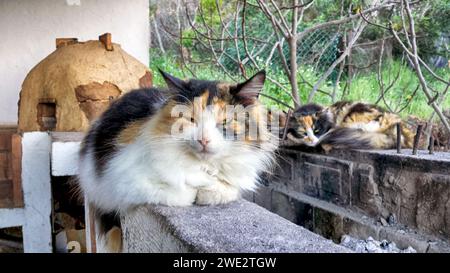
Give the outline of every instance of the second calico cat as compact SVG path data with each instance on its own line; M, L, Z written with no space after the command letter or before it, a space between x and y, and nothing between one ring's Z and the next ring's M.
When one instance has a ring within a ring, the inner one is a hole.
M287 137L296 143L309 146L320 147L327 151L333 148L368 149L386 149L395 148L396 144L396 124L401 123L401 145L408 148L412 147L413 139L413 133L402 123L401 118L397 115L389 112L375 105L360 102L340 101L328 107L323 107L316 104L308 104L298 108L288 122L288 132Z

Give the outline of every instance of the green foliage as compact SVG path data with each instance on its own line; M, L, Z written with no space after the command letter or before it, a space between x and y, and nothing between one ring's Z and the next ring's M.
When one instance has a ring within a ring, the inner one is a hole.
M447 49L443 44L437 45L436 43L439 38L443 36L450 36L450 1L446 0L430 0L430 9L422 16L417 16L416 29L418 37L418 47L420 50L421 57L430 57L434 55L440 55L450 60L450 52L447 45Z
M193 42L193 38L194 40L196 36L194 30L190 28L186 29L182 32L183 39L182 40L182 45L187 48L192 48L194 44Z
M420 88L412 98L414 90L419 83L415 74L409 67L403 65L398 61L393 61L389 63L386 63L382 70L383 76L386 83L394 78L400 69L399 79L385 95L385 99L388 105L394 110L395 108L400 109L402 105L408 104L408 106L400 113L402 117L413 115L423 118L428 118L433 111L427 103L427 100ZM336 100L344 99L374 103L378 100L380 90L376 73L369 73L371 74L362 75L355 77L351 84L350 90L344 95L342 95L345 84L345 79L341 81L340 85L336 87ZM154 82L155 86L166 86L161 76L157 71L159 68L175 76L182 78L192 78L193 76L185 69L183 70L180 64L171 52L163 56L155 50L152 50L150 54L152 58L150 64L151 69L154 71ZM306 101L308 95L312 89L310 84L314 84L318 80L320 76L312 66L302 66L298 68L299 78L299 92L302 102ZM232 81L221 69L211 64L199 64L190 66L196 76L200 79L228 81ZM292 99L286 92L282 90L275 84L267 79L263 92L284 102L289 105L293 106ZM282 71L268 67L266 71L270 77L280 83L287 84L288 80ZM330 96L319 92L315 96L314 102L324 105L328 105L332 103ZM436 90L444 90L444 84L433 79L430 75L426 74L427 79L430 87ZM288 108L266 97L262 96L261 99L267 106L273 106L283 110ZM332 81L327 81L322 84L319 89L328 93L332 93L334 86ZM437 71L438 74L444 77L449 74L449 68L444 68ZM450 97L448 97L442 106L445 108L450 108ZM379 106L386 107L385 103L381 100ZM307 84L302 81L302 78L311 83ZM249 75L257 71L247 71Z
M394 42L394 61L386 62L382 70L384 81L392 80L400 70L399 79L385 95L384 100L379 100L380 90L376 73L360 74L353 79L349 89L343 94L346 78L341 79L340 84L335 87L336 71L321 85L313 101L326 106L332 103L331 97L323 92L336 93L336 100L346 99L374 103L378 101L378 105L395 110L408 106L401 112L401 116L414 115L423 118L429 117L432 111L421 89L414 94L418 81L414 72L410 67L404 66L398 61L400 54L395 54L400 51L398 45ZM314 85L327 67L337 58L340 39L338 27L313 32L304 37L298 47L297 55L298 63L299 94L301 101L305 102ZM427 61L427 57L439 55L450 60L450 51L443 46L437 48L436 41L449 35L450 15L450 0L428 0L414 6L414 14L420 54ZM248 49L257 52L261 49L256 58L258 65L265 68L270 78L283 85L289 87L289 81L282 68L281 59L276 53L268 64L264 63L271 52L271 46L264 48L264 41L274 44L276 37L272 35L273 30L270 22L259 9L253 6L257 4L255 0L250 0L246 7L245 30L247 37L256 38L247 40ZM339 18L342 11L345 15L349 10L354 14L367 7L368 0L348 0L340 1L316 0L313 6L305 11L302 22L299 26L299 31L314 25ZM183 46L189 49L193 63L189 67L199 79L232 81L223 71L212 63L210 54L205 54L205 50L200 43L193 44L194 38L202 40L201 34L196 37L195 31L189 28L183 31ZM199 0L201 11L194 19L198 30L203 33L221 33L221 17L228 22L230 18L235 16L237 0L226 1L218 0L221 15L217 9L216 0ZM243 60L247 75L254 74L252 62L248 60L242 39L237 40L237 50L233 39L223 42L225 54L221 54L220 62L239 79L240 72L235 60L239 59ZM180 78L190 78L194 76L186 69L182 69L182 65L176 57L180 53L167 52L166 57L157 52L151 52L152 58L151 67L155 72L158 67ZM289 91L284 91L268 79L262 94L270 95L289 105L293 105ZM402 22L398 13L390 17L390 11L381 11L374 20L380 24L386 24L390 19L398 32L402 29ZM369 25L361 36L360 41L372 41L380 39L386 35L384 29ZM228 24L227 32L243 37L241 13L236 23ZM431 90L444 90L443 84L435 80L425 71ZM285 106L265 97L261 97L265 104L287 110ZM164 86L165 84L159 73L154 73L154 82L156 86ZM448 80L449 68L442 68L436 72ZM283 47L284 56L289 60L289 52L288 43L284 42ZM278 0L277 3L282 6L290 6L293 2L286 0ZM213 43L215 48L220 48L221 41L202 41L206 44ZM450 108L450 95L444 103L443 108ZM292 14L287 11L285 19L289 22Z
M220 19L219 12L216 5L216 0L200 0L199 5L200 9L203 12L199 13L203 15L203 17L199 16L196 17L196 21L200 23L206 23L210 28L214 28L219 25L220 25ZM223 0L217 0L218 7L219 6L222 10L223 4Z
M165 56L160 53L159 50L154 49L150 51L150 67L153 72L153 84L157 87L163 87L166 85L163 78L157 70L160 69L171 74L172 75L184 79L189 78L193 78L193 75L187 70L182 68L182 65L176 57L176 53L172 52L166 52ZM226 75L217 67L216 67L211 64L198 64L193 66L191 70L195 73L196 77L200 79L213 79L218 80L231 81L231 79Z

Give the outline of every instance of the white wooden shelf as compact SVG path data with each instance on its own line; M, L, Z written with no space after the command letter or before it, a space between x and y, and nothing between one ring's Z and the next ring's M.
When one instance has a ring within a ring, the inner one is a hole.
M22 143L22 172L21 176L24 201L24 208L0 209L0 228L22 226L24 250L24 252L52 252L52 236L51 219L52 207L51 176L72 176L77 174L78 170L78 153L81 141L83 137L83 133L62 132L27 132L23 134ZM89 229L87 228L86 238L90 238ZM87 219L86 227L90 227L89 220L89 216ZM87 240L88 251L90 249L90 240Z

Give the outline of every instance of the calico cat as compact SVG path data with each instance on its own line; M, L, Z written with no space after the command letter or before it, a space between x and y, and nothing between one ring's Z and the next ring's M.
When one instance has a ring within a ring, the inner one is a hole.
M221 204L237 200L242 190L254 190L257 186L259 174L271 166L276 145L265 121L266 111L257 99L265 81L265 72L261 71L245 82L238 84L193 79L185 81L160 71L168 86L165 90L154 88L131 91L113 103L92 126L84 139L80 153L79 178L79 187L95 209L101 235L117 224L118 215L132 207L143 204L161 204L171 206L208 205ZM251 122L258 123L256 136L248 134ZM230 116L224 112L229 106L236 111ZM236 118L239 114L244 114L245 119Z
M413 139L413 134L402 122L399 116L389 112L378 106L359 102L341 101L325 108L316 104L309 104L299 107L294 113L288 124L289 128L287 137L296 143L303 144L309 146L320 147L327 151L333 148L368 149L384 149L395 148L396 144L396 124L401 123L401 143L403 147L412 147Z

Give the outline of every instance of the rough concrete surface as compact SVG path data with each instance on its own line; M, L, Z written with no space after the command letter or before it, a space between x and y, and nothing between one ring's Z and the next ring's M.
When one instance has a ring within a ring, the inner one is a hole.
M196 206L179 208L175 207L157 206L140 207L122 218L122 228L124 232L124 240L125 252L150 252L155 251L173 252L177 251L188 252L317 252L332 253L351 252L350 250L294 224L279 216L255 204L244 200L240 200L226 205L214 206Z

